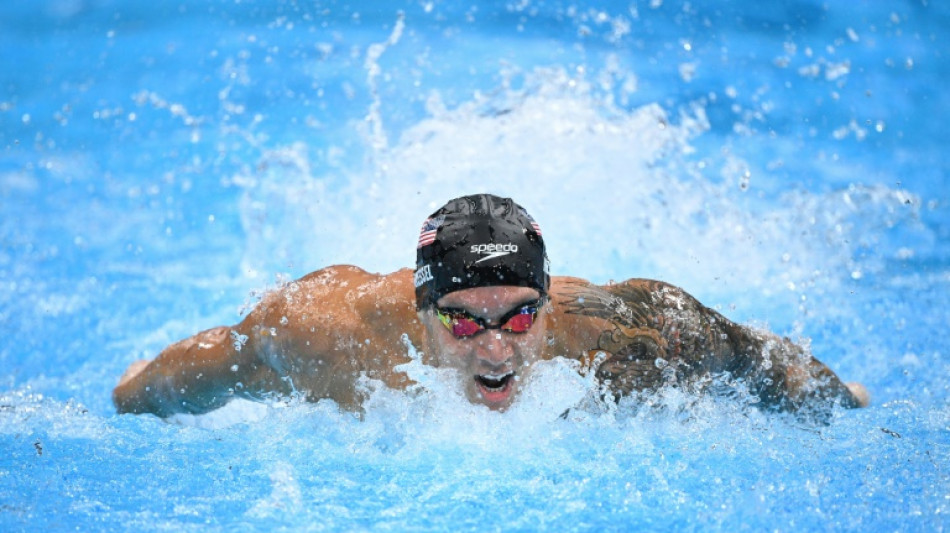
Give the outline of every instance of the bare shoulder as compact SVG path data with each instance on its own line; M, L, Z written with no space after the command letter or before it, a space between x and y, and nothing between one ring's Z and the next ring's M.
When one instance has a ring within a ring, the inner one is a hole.
M567 277L555 277L552 282L551 294L560 310L566 314L574 314L600 318L630 326L647 326L658 310L669 307L682 307L695 305L695 300L684 291L676 286L656 280L633 278L617 283L612 282L604 285L597 285L581 278Z
M278 313L303 314L314 319L313 312L333 312L336 316L351 311L358 314L364 312L371 307L376 308L379 302L388 302L395 306L401 301L410 304L412 296L411 271L405 269L389 274L372 273L353 265L336 265L317 270L268 293L262 301L261 310L269 314Z
M291 377L298 390L307 390L313 398L329 397L345 405L358 405L355 377L364 372L393 386L399 386L402 378L389 371L395 361L402 361L406 351L400 336L406 332L415 340L419 333L415 328L414 291L411 272L407 269L388 274L371 273L355 266L339 265L321 269L271 291L241 325L241 331L255 346L259 355L278 375Z
M595 351L626 355L635 352L638 358L649 359L666 348L666 341L662 335L663 317L656 300L656 292L668 285L648 280L629 280L618 284L596 285L584 279L569 277L558 277L552 280L551 296L554 308L555 328L564 338L564 344L574 351L588 352Z
M384 275L376 273L371 273L357 266L351 265L333 265L312 272L289 284L304 287L309 291L321 293L328 293L342 290L349 291L356 287L369 283L378 282L395 274Z
M286 342L301 344L324 352L354 345L358 341L384 341L388 348L397 344L402 333L418 336L416 330L407 330L415 322L414 295L411 270L405 269L389 274L371 273L354 266L341 265L321 269L271 291L245 321L246 334L263 333L263 340L270 342L269 338L281 333Z
M581 278L559 277L553 280L551 294L558 323L569 327L571 338L584 338L591 348L617 354L635 352L641 357L667 356L679 354L684 339L704 336L712 322L727 325L728 321L703 306L693 297L677 286L661 281L637 278L597 285Z

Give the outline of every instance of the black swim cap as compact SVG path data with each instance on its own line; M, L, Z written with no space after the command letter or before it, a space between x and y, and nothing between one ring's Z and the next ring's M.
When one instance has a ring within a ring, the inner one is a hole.
M431 215L423 224L418 243L415 275L416 305L419 310L435 304L443 295L459 290L476 287L505 285L531 287L546 295L550 281L545 248L538 225L526 210L509 198L503 198L488 194L481 194L455 198Z

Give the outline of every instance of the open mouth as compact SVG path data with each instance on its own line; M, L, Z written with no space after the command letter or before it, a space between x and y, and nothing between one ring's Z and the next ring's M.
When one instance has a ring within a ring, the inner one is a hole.
M511 385L515 375L514 371L501 375L477 375L474 377L483 398L490 403L495 403L503 401L508 397L511 391Z

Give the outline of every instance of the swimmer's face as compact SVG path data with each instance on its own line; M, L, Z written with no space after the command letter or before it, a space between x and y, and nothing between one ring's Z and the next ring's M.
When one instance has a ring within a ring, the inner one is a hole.
M546 328L539 291L525 287L500 286L472 288L450 293L438 300L436 307L442 314L431 308L419 312L428 334L428 349L439 366L455 368L460 371L466 396L474 403L483 404L494 410L505 410L513 401L524 381L532 364L539 359ZM475 329L465 315L478 319L492 329L481 329L469 336L457 335ZM462 324L453 331L444 324L450 315L458 316ZM530 317L517 315L529 315L536 306L537 314ZM514 332L524 328L525 324L531 324L524 332ZM500 324L503 329L493 329Z

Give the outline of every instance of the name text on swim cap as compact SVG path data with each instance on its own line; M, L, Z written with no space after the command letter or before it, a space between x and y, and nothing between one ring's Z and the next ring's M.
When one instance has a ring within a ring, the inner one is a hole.
M417 269L414 275L414 283L416 288L429 281L433 279L431 272L431 265L427 264Z

